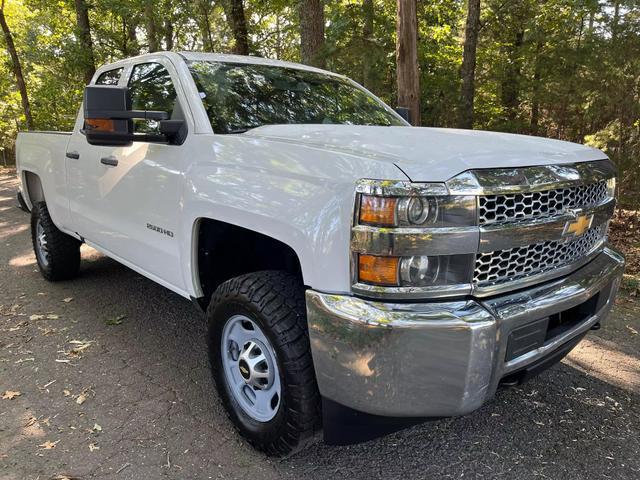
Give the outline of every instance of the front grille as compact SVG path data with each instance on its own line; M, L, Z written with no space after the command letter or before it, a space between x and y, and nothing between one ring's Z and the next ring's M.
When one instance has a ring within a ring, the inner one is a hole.
M581 236L570 241L560 240L543 242L526 246L477 254L475 263L474 284L489 283L496 283L517 279L534 274L538 274L572 263L589 254L606 237L607 223L590 229Z
M503 223L523 219L550 216L564 213L567 209L586 208L597 205L605 201L608 196L607 181L603 180L598 182L589 184L537 192L530 192L513 194L479 196L479 224Z

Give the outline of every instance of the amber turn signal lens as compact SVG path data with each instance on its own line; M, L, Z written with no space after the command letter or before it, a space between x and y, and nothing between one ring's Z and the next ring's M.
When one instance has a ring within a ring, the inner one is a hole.
M396 207L398 199L396 198L363 195L361 199L359 219L359 223L380 226L395 226L396 222Z
M398 271L399 257L387 257L368 255L359 255L358 276L360 282L378 285L393 286L399 285Z
M85 124L93 130L108 132L114 132L115 130L114 124L113 120L109 119L85 119Z

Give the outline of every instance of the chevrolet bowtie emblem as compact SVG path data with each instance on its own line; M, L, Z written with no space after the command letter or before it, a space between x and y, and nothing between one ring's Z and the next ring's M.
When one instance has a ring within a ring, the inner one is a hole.
M594 215L593 214L589 215L581 215L577 216L575 220L571 220L566 223L563 233L563 236L581 236L590 228L593 221Z

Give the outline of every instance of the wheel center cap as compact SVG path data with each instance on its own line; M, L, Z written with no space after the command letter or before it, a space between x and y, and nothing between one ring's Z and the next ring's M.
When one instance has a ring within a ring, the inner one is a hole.
M250 369L248 363L243 359L241 359L239 363L239 368L241 375L246 382L250 379L251 375Z

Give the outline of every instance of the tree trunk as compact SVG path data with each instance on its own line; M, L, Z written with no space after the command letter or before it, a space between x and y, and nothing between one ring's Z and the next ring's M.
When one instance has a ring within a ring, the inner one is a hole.
M173 50L174 46L173 36L174 32L173 22L168 18L165 21L164 25L165 45L165 50L169 51Z
M34 130L34 124L27 92L26 84L24 78L21 65L11 32L4 15L4 0L3 0L0 9L0 25L2 29L9 54L12 61L12 67L16 82L21 98L27 130Z
M501 84L501 101L506 113L506 120L510 123L509 127L512 131L516 128L515 123L517 118L520 100L521 62L521 50L524 40L524 30L520 30L516 32L513 44L509 47L508 62Z
M326 60L324 54L325 32L324 0L299 0L298 5L298 10L300 25L300 36L301 40L300 49L300 54L302 63L322 68L326 68Z
M417 0L397 0L397 35L396 50L397 72L398 106L410 109L411 124L415 126L420 125L421 121L419 76L417 50Z
M373 87L373 79L374 59L373 50L375 49L373 35L374 37L374 25L375 13L373 0L363 0L363 7L362 5L364 19L363 36L363 84L366 88L371 90Z
M536 43L536 52L532 90L532 104L531 108L530 131L531 135L539 135L540 102L541 74L542 67L541 54L543 45L541 40Z
M125 44L124 42L125 49L124 56L134 56L139 55L140 51L136 32L137 24L132 20L128 22L123 18L125 29Z
M481 12L480 0L468 0L468 4L463 52L463 60L460 73L462 81L461 92L461 99L458 123L458 127L469 129L473 128L475 90L475 77L478 36L480 25L480 10Z
M211 25L209 17L211 9L211 5L209 0L196 0L197 8L200 12L200 19L199 23L203 46L203 50L206 52L213 52L213 38L211 29Z
M174 47L174 19L175 9L174 0L164 0L163 11L164 20L162 32L164 37L164 46L166 51L171 51Z
M86 84L89 84L95 72L95 62L91 35L91 31L88 13L88 8L85 0L75 0L75 7L77 23L77 32L78 40L83 50L81 61L84 73L84 79Z
M244 9L244 4L243 0L225 0L225 7L227 20L232 31L235 43L234 42L233 53L240 55L249 55L248 29Z
M159 45L156 22L153 8L154 4L153 0L145 0L145 6L144 11L148 44L148 48L150 53L158 51L160 49Z
M614 44L617 42L619 30L620 14L620 0L614 0L613 4L614 10L611 28L611 40Z

